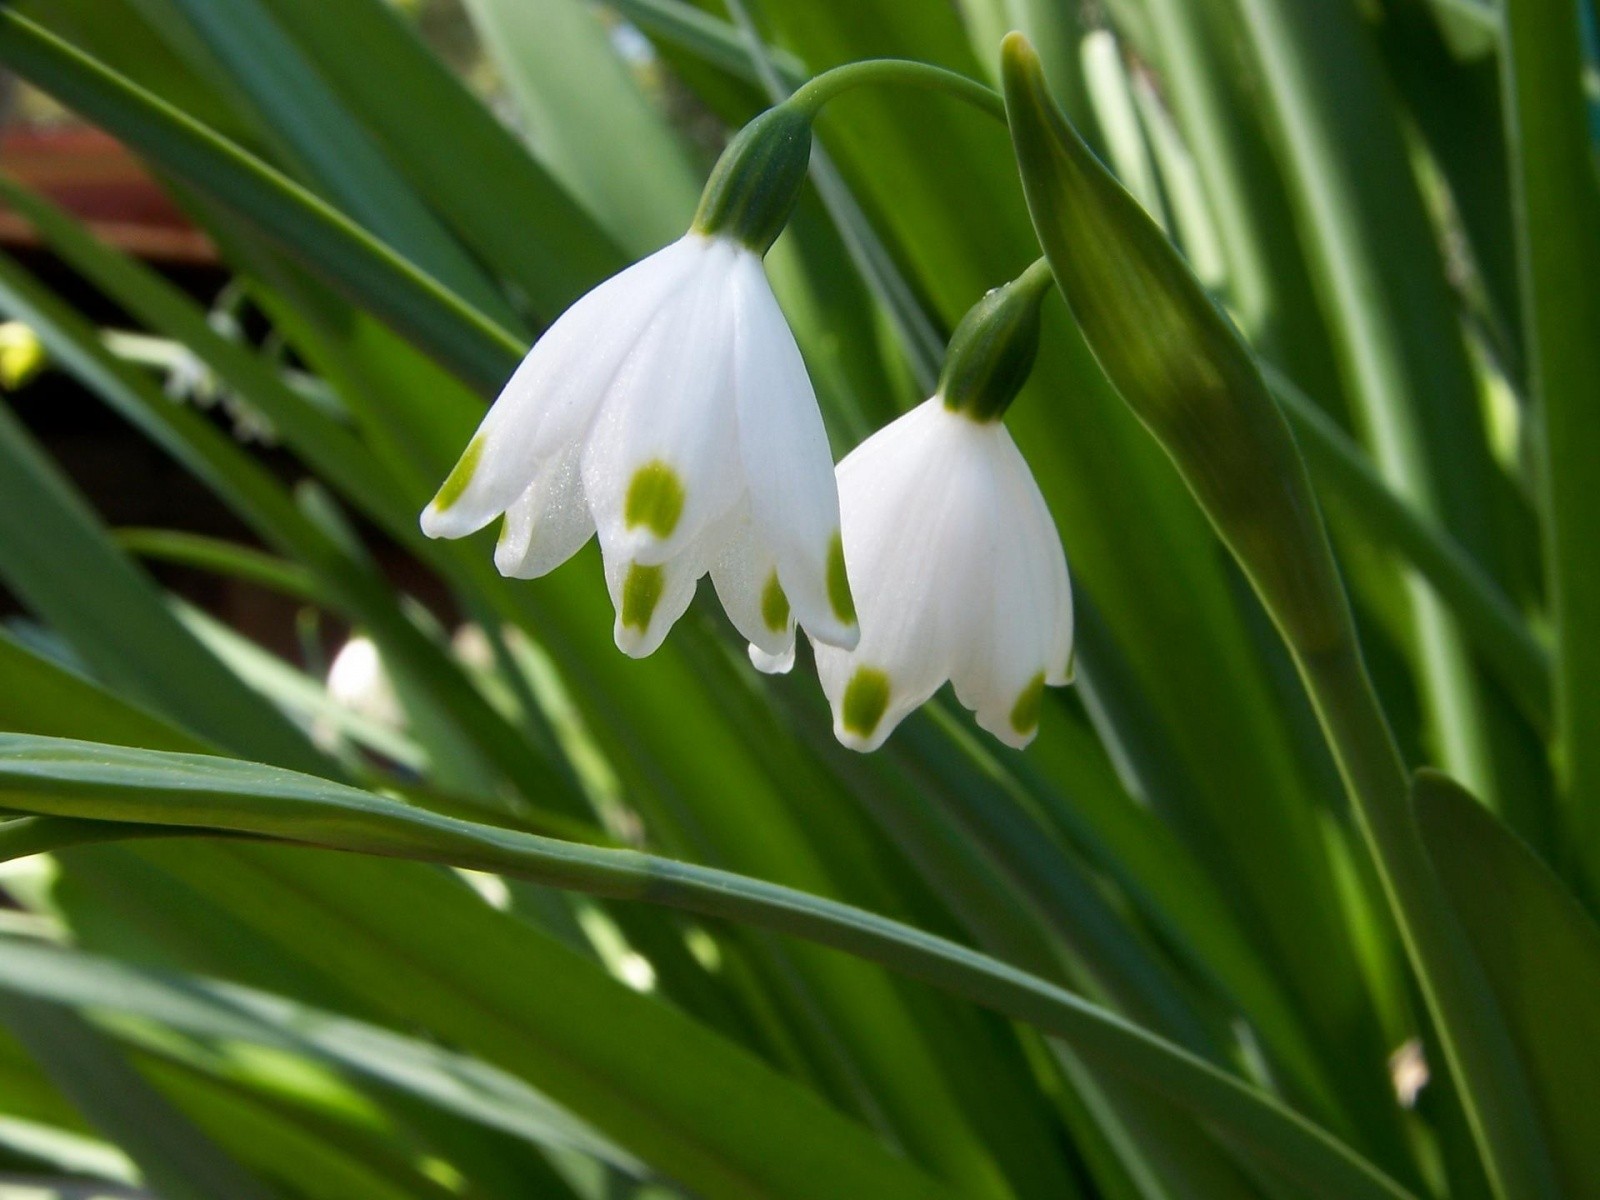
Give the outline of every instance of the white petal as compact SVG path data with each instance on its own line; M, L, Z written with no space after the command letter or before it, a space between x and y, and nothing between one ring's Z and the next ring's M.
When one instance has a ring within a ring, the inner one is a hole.
M711 576L719 599L737 630L751 643L753 663L769 673L780 673L777 665L786 662L781 671L786 672L793 663L795 627L791 606L777 573L777 562L771 550L759 540L745 501L740 503L732 520L734 529L711 568Z
M674 243L619 273L582 297L553 324L526 355L483 420L453 474L422 515L422 529L430 537L460 537L477 531L510 505L528 488L538 463L580 435L636 341L669 296L681 286L700 257L704 239L685 239Z
M693 277L645 333L611 387L590 431L583 461L584 483L606 552L651 565L670 559L736 502L744 486L736 452L737 436L731 389L732 301L727 278L737 248L722 239L701 239L706 248Z
M861 750L876 749L905 715L927 700L965 657L959 627L951 618L950 592L971 585L962 560L972 505L973 472L968 467L967 420L944 412L941 400L923 404L868 439L840 464L838 475L843 521L844 553L857 594L862 639L852 652L815 643L819 675L835 714L835 734L844 745Z
M987 562L978 565L986 586L966 612L968 657L953 674L958 698L976 713L979 725L1007 744L1021 749L1035 736L1044 686L1055 681L1066 662L1059 658L1063 627L1070 653L1070 595L1061 543L1030 471L1004 428L996 425L985 455L993 496L984 516L990 531L985 539Z
M758 534L774 548L780 579L800 623L813 639L847 649L856 644L860 635L850 588L836 546L840 529L839 503L829 446L815 394L797 345L772 292L759 256L742 249L734 266L735 319L734 384L738 414L739 445Z
M748 648L748 655L753 666L764 674L786 674L792 670L795 662L796 649L795 642L791 640L786 650L782 654L772 655L768 654L752 643Z
M727 518L708 527L676 556L664 563L648 564L613 555L602 545L607 583L616 613L613 636L618 648L631 657L644 658L656 650L692 600L699 579L705 574L730 534Z
M595 527L583 491L579 467L580 447L576 444L537 470L533 484L508 508L495 553L495 564L502 575L528 580L542 576L570 558L591 537Z

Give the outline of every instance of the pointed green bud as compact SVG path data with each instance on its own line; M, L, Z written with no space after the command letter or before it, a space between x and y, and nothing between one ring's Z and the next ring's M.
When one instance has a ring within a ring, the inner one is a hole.
M981 423L999 420L1028 379L1038 352L1041 303L1053 280L1048 264L1041 259L1015 280L986 294L962 319L950 341L938 389L946 406Z
M1002 69L1007 112L1028 207L1044 253L1082 333L1109 380L1173 460L1206 513L1251 578L1290 643L1302 654L1330 653L1353 637L1346 604L1311 485L1286 421L1269 393L1249 349L1157 225L1094 157L1049 94L1037 56L1025 37L1013 32L1002 44Z
M812 114L797 106L779 104L756 117L740 131L724 150L705 187L692 227L701 234L729 236L763 256L783 230L795 206L808 169L812 142Z

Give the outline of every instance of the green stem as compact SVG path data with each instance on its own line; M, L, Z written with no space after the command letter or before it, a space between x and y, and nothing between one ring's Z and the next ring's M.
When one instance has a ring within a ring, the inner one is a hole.
M842 65L815 76L795 91L786 103L814 116L829 100L846 91L859 86L884 84L927 88L942 91L978 108L1003 122L1006 118L1003 100L994 90L961 74L918 61L894 59L871 59Z
M1353 624L1347 624L1346 635L1323 653L1290 643L1344 780L1360 827L1373 856L1378 873L1435 1022L1445 1056L1455 1074L1497 1195L1507 1200L1558 1195L1539 1127L1527 1099L1522 1072L1477 959L1465 939L1435 873L1415 821L1406 769L1356 643ZM1480 1086L1490 1081L1511 1086Z
M1262 362L1263 375L1289 421L1315 483L1375 544L1399 554L1443 599L1468 638L1538 730L1546 733L1551 725L1551 667L1548 654L1499 585L1455 539L1385 484L1364 452L1331 419L1282 372Z

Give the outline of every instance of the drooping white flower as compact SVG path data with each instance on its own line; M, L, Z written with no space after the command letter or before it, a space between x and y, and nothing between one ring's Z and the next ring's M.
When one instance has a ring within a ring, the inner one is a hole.
M688 605L701 577L708 572L737 630L776 665L792 660L796 619L816 641L853 646L857 630L841 545L837 495L825 431L804 363L766 278L760 252L730 235L696 230L597 287L568 310L534 346L503 390L421 521L428 536L464 537L505 513L495 564L505 575L533 579L561 564L598 531L615 617L615 641L623 651L638 658L653 652Z
M854 450L838 467L845 558L856 590L862 637L854 649L815 645L818 672L834 713L835 735L848 747L866 752L878 748L900 721L950 679L960 702L975 711L978 723L1008 745L1024 747L1037 732L1043 689L1071 681L1073 612L1066 558L1055 525L1028 465L1000 420L980 421L934 397L883 428Z
M851 647L859 636L843 555L831 454L805 365L764 273L762 258L786 224L807 173L813 112L800 105L779 105L756 118L729 144L709 179L690 233L585 295L548 330L515 372L421 520L429 536L463 537L505 513L495 560L503 575L532 579L560 565L598 531L620 649L639 658L656 650L708 571L726 611L765 667L784 670L793 659L796 619L817 642Z
M952 335L936 395L861 443L837 468L845 559L860 598L861 639L854 648L814 644L819 674L833 710L836 737L861 752L876 749L905 716L950 679L961 702L976 713L979 724L1010 745L1021 748L1036 735L1044 687L1068 683L1072 673L1073 613L1066 559L1053 520L1028 467L1001 419L1028 379L1038 350L1042 302L1055 280L1042 258L1011 282L988 293L968 312Z

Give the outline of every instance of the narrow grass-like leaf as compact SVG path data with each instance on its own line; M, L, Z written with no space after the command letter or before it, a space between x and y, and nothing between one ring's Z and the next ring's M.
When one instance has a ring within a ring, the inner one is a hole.
M1522 303L1542 467L1538 475L1544 498L1544 536L1557 642L1555 704L1571 854L1580 859L1591 900L1600 890L1600 740L1592 734L1600 721L1600 508L1591 472L1600 450L1600 406L1595 400L1600 373L1600 196L1580 81L1583 67L1576 7L1561 0L1529 0L1503 7L1506 35L1501 60L1521 238Z
M484 47L517 102L522 128L538 157L628 254L640 256L683 234L693 216L702 182L677 133L647 98L611 38L602 13L589 5L557 0L465 0Z
M1288 428L1247 348L1162 234L1085 147L1050 98L1031 47L1018 35L1005 45L1005 82L1013 136L1035 225L1065 295L1108 377L1173 460L1261 595L1296 659L1337 759L1419 979L1462 1087L1486 1163L1508 1196L1553 1196L1551 1168L1504 1023L1437 885L1412 821L1405 775L1390 731L1372 689L1310 484Z
M1386 484L1363 451L1321 410L1283 374L1263 365L1263 375L1290 423L1314 482L1376 545L1393 550L1429 581L1498 678L1516 697L1528 719L1543 730L1550 725L1550 657L1500 587L1458 543Z
M1322 1132L1266 1097L1161 1040L1039 979L952 943L845 905L716 870L630 852L574 845L409 810L371 794L272 768L202 757L136 751L25 735L0 735L0 799L12 807L69 816L217 827L376 854L449 861L514 873L546 883L612 897L641 899L751 923L822 942L877 961L1022 1019L1067 1040L1103 1069L1125 1073L1190 1109L1316 1195L1404 1197L1405 1191Z
M357 1077L413 1094L426 1102L537 1144L564 1146L595 1157L635 1176L649 1173L643 1164L521 1082L477 1060L352 1019L320 1011L283 997L206 979L171 977L100 956L9 938L0 938L0 987L71 1008L142 1018L198 1038L245 1042L307 1055Z
M332 5L316 0L264 0L360 121L381 142L395 166L488 267L514 285L543 319L551 319L593 284L624 266L623 251L601 231L595 220L444 65L384 0L360 0Z
M37 613L66 638L90 669L120 692L231 750L317 771L331 767L275 709L245 688L176 622L154 584L121 553L85 503L47 463L9 412L0 408L0 576Z
M216 1200L220 1195L239 1200L271 1200L275 1193L233 1161L130 1065L110 1041L77 1015L26 997L0 995L0 1020L18 1037L93 1124L129 1153L149 1181L171 1200Z
M448 233L391 164L363 126L350 118L339 97L260 0L171 0L245 96L312 185L342 211L444 285L502 324L515 324L515 314L493 282Z
M516 339L352 221L257 158L7 7L0 11L0 61L168 169L243 214L313 268L371 300L376 308L482 386L498 386L521 348Z

